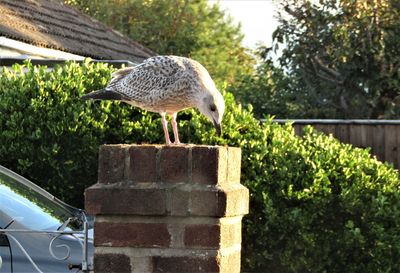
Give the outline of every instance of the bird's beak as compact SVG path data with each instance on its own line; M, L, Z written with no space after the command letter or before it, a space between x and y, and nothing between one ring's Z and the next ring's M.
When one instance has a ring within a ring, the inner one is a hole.
M217 135L219 136L223 135L222 134L221 124L217 123L214 119L213 123L216 129Z

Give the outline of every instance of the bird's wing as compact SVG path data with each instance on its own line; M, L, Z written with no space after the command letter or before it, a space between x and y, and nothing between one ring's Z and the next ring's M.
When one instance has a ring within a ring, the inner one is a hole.
M172 92L176 89L180 89L183 81L184 81L186 72L183 64L179 62L179 59L167 56L158 56L156 57L150 58L141 64L135 67L126 73L110 83L109 87L118 92L128 97L132 100L142 103L146 103L146 100L153 101L167 92Z
M112 80L111 78L110 84L122 78L127 75L133 70L136 68L134 67L125 67L127 68L123 68L116 71L111 74Z

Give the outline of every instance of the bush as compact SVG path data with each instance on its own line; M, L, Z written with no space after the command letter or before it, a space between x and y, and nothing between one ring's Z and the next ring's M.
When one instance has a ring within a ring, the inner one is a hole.
M251 213L244 218L243 237L243 271L258 272L398 272L400 268L400 215L399 176L396 170L370 157L368 151L353 148L334 139L307 128L303 137L297 137L290 125L279 125L269 120L261 125L253 116L251 108L245 109L235 103L232 94L225 93L226 109L223 138L217 137L211 123L195 110L184 111L179 116L181 139L185 142L240 146L242 150L242 182L251 190ZM14 66L13 71L3 70L0 79L0 163L26 176L41 186L70 203L81 206L83 189L96 182L98 145L105 143L164 143L159 115L145 112L121 103L109 102L86 102L79 99L82 94L103 87L107 82L113 69L103 64L94 64L87 61L81 66L72 62L48 72L42 67L35 67L28 63L23 66Z
M400 223L400 210L399 177L397 171L371 157L367 150L356 149L349 145L343 144L331 137L318 133L310 127L306 128L304 138L295 137L291 127L282 128L269 124L269 128L264 128L265 135L263 141L256 141L252 153L246 155L243 171L244 182L251 190L251 214L245 218L244 245L244 253L245 265L254 271L265 272L399 272L400 234L398 227ZM249 147L242 147L244 153Z
M33 66L29 62L24 65L14 65L11 71L4 69L0 77L0 142L0 163L29 178L47 190L69 203L78 206L83 207L83 192L86 187L96 182L97 156L98 147L103 143L139 141L160 141L162 130L158 128L159 122L152 122L153 119L159 119L157 115L142 115L143 111L115 103L110 102L86 103L79 98L84 93L104 87L109 80L113 69L104 64L94 64L87 61L81 66L75 63L69 63L62 67L56 67L53 71L47 72L45 66Z

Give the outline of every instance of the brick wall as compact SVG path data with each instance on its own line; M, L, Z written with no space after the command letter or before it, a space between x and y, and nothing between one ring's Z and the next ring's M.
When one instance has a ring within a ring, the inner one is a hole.
M85 195L85 205L88 213L95 215L95 254L94 261L95 272L227 272L231 273L240 272L241 226L242 216L248 213L249 194L247 189L240 184L240 170L241 152L239 148L212 146L105 145L100 148L99 159L98 183L87 189Z

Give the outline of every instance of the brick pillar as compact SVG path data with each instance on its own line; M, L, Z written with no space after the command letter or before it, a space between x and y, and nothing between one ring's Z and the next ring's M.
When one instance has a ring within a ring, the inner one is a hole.
M112 272L186 272L240 272L241 230L242 216L248 213L249 194L247 189L240 184L240 172L241 152L239 148L213 146L105 145L100 148L98 178L98 183L87 189L85 195L86 212L95 216L95 248L94 265L95 273Z

